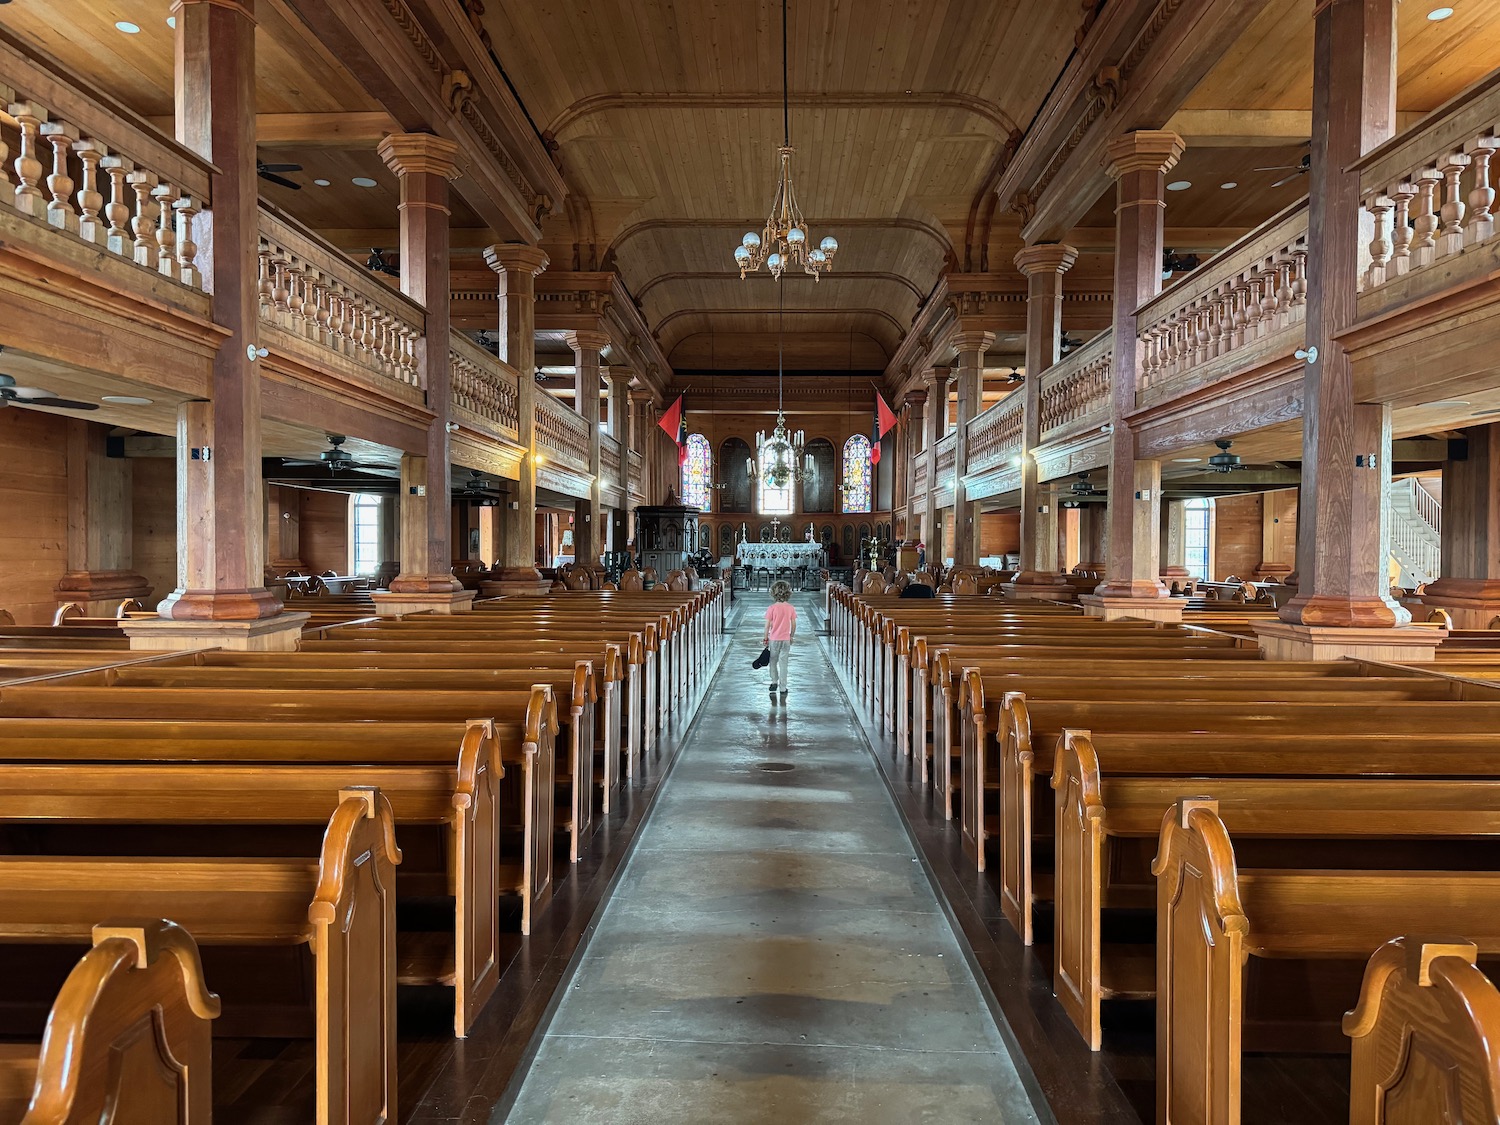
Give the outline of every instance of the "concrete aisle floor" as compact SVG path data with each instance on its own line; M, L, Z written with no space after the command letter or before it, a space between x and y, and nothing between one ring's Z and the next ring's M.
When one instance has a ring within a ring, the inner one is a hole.
M747 666L759 649L765 593L740 596L744 608L726 660L551 1023L509 1115L510 1122L628 1123L811 1122L1037 1122L1009 1054L810 627L808 599L798 594L799 636L791 655L792 691L785 705L769 703L766 673Z

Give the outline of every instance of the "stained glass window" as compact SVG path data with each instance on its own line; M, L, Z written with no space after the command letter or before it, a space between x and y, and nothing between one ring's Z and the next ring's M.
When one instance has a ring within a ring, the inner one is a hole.
M843 513L863 513L872 511L872 487L871 442L864 434L856 433L848 438L843 449L843 481L845 486L842 507Z
M771 452L773 446L768 442L762 449L759 459L758 476L760 499L759 510L761 514L772 515L791 514L794 510L794 484L789 480L779 488L767 483L767 476L774 462Z
M686 446L686 460L683 465L681 497L684 504L705 511L709 510L709 500L712 471L712 449L708 440L701 432L688 435Z

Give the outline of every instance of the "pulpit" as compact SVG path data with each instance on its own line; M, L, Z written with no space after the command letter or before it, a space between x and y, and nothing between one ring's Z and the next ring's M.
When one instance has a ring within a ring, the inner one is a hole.
M698 521L700 509L679 503L674 490L669 492L663 505L636 507L635 539L639 566L643 569L653 567L664 581L669 572L685 568L698 540Z

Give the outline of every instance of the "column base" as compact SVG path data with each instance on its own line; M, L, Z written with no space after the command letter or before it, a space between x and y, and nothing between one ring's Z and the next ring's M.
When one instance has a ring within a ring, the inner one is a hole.
M1435 650L1448 635L1446 630L1427 627L1368 628L1333 626L1308 626L1277 621L1254 625L1254 629L1263 657L1272 660L1337 660L1345 657L1403 663L1433 661Z
M1083 605L1085 615L1107 621L1128 620L1141 620L1169 623L1181 623L1185 600L1166 597L1122 597L1093 594L1080 595L1078 601Z
M1445 596L1429 592L1402 600L1402 604L1411 610L1415 620L1430 619L1429 615L1440 609L1448 613L1454 630L1485 630L1500 629L1500 599L1476 599Z
M1046 575L1040 577L1056 579L1052 581L1022 581L1029 576L1021 575L1014 581L1000 584L1000 588L1008 599L1017 600L1046 600L1068 602L1076 602L1078 595L1077 588L1070 583L1061 575L1052 576Z
M122 602L131 598L144 602L152 593L152 587L143 576L127 570L109 570L105 571L70 571L60 579L54 595L59 605L71 602L80 606L85 616L96 617L113 617Z
M210 648L218 648L233 651L264 651L287 652L296 650L305 624L311 615L305 612L286 612L278 615L249 621L203 620L129 619L121 624L133 650L176 651Z
M420 613L447 615L471 612L477 591L460 589L446 592L408 592L394 591L376 592L371 595L380 616L398 616Z
M552 582L542 577L539 571L532 567L506 567L501 570L497 578L487 580L480 583L480 592L483 597L512 596L538 596L547 594L552 589Z

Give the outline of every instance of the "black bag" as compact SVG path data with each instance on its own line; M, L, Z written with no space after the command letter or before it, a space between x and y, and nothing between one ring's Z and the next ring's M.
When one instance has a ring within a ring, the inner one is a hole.
M770 661L770 655L769 648L765 647L762 652L752 663L752 668L759 669L766 667Z

